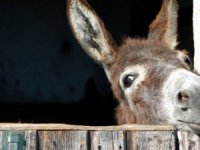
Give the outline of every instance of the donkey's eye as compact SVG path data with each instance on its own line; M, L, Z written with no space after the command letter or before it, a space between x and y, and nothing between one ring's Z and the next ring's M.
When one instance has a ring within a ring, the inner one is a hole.
M191 64L191 62L188 56L187 55L184 59L184 62L188 65L190 66Z
M133 83L137 76L137 74L133 75L129 75L131 74L127 75L123 78L123 82L124 88L129 88Z

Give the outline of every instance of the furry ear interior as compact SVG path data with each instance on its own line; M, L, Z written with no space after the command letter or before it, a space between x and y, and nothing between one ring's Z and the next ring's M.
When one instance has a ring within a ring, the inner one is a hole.
M177 0L163 0L163 2L162 7L160 11L153 22L150 24L149 28L149 32L148 39L149 39L162 42L166 44L169 48L173 50L177 45L177 27L178 9L178 5L176 1Z
M67 14L70 24L71 27L76 38L82 47L86 52L89 55L96 61L101 63L105 65L105 64L109 64L112 60L114 56L115 52L114 50L115 45L113 40L109 33L105 28L103 23L92 8L89 5L85 0L68 0L68 3Z

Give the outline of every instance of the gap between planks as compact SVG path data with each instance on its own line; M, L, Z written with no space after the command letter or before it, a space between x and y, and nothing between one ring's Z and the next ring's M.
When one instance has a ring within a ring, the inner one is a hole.
M56 130L63 131L61 130L80 131L116 131L120 130L127 131L173 131L177 129L173 126L169 125L148 125L132 124L128 124L117 126L87 126L79 125L61 124L41 124L17 123L0 123L0 130Z

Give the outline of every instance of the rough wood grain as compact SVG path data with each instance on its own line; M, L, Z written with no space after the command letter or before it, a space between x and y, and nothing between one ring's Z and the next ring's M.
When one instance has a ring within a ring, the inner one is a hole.
M132 131L170 131L175 130L175 127L168 125L161 125L163 126L157 125L143 125L133 124L129 124L118 126L85 126L77 125L59 124L26 124L16 123L18 124L12 123L0 123L0 130L44 130L48 131L49 130L57 130L61 131L66 130L73 130L77 131L78 130L83 131L81 130L88 131L117 131L121 130Z
M39 150L87 150L87 131L50 131L39 131L38 136L38 144Z
M124 131L92 131L94 132L90 132L91 144L91 150L126 150L126 136Z
M127 135L127 149L130 150L175 150L175 139L174 132L170 131L145 131L138 131L134 132L128 132Z
M3 141L2 137L3 133L4 132L0 131L0 150L4 150L2 148L2 139Z
M178 140L179 144L178 142L179 148L181 150L200 150L200 137L197 135L191 132L182 131L178 131L177 133L178 137Z
M88 132L84 131L69 131L67 132L66 133L66 141L68 141L67 144L66 150L85 150L89 149L88 144L89 144L88 141L89 143L88 138Z
M24 140L25 131L2 131L2 150L24 150L26 145L25 138Z
M34 130L29 130L31 131L26 131L25 133L25 137L26 145L25 150L36 150L37 148L37 132Z

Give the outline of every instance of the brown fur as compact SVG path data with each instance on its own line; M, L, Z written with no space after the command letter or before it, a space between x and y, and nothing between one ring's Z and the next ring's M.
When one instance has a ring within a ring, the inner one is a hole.
M158 115L159 111L159 107L161 102L161 98L160 92L164 81L173 68L173 67L177 68L184 68L188 69L188 67L182 60L177 57L179 53L184 53L179 51L172 51L167 47L162 45L162 43L158 43L150 40L145 40L127 39L118 50L115 60L112 64L110 69L111 71L112 86L115 97L119 100L119 105L116 110L116 117L118 121L118 124L125 123L153 124L158 124L165 123L165 120L162 115ZM132 97L133 102L134 106L134 112L131 112L130 108L128 105L122 89L120 88L119 81L119 77L121 72L128 66L132 66L137 64L142 65L146 65L147 73L146 79L139 85L138 90L133 92ZM149 100L145 99L141 96L148 91L149 95Z
M164 0L163 3L162 7L158 15L157 15L155 20L150 24L149 29L149 33L148 38L152 40L159 41L160 41L164 44L168 45L168 47L172 50L176 47L177 43L177 15L178 17L177 12L178 6L176 2L176 0Z
M94 11L85 0L69 0L68 11L68 15L69 21L75 36L81 45L92 58L103 65L105 71L112 85L113 92L119 104L116 110L116 116L118 124L136 123L141 124L162 124L167 123L168 117L161 108L162 92L163 84L170 72L175 69L182 68L189 70L191 69L184 61L186 54L183 52L175 50L176 43L177 13L177 9L176 0L163 0L163 4L161 9L155 20L151 23L149 34L147 39L133 39L129 38L125 40L121 46L117 47L114 43L109 33L105 28L103 23ZM136 65L144 66L146 72L145 79L139 84L135 90L131 91L131 103L133 106L129 106L130 102L120 84L120 75L123 73L127 66L134 66Z

